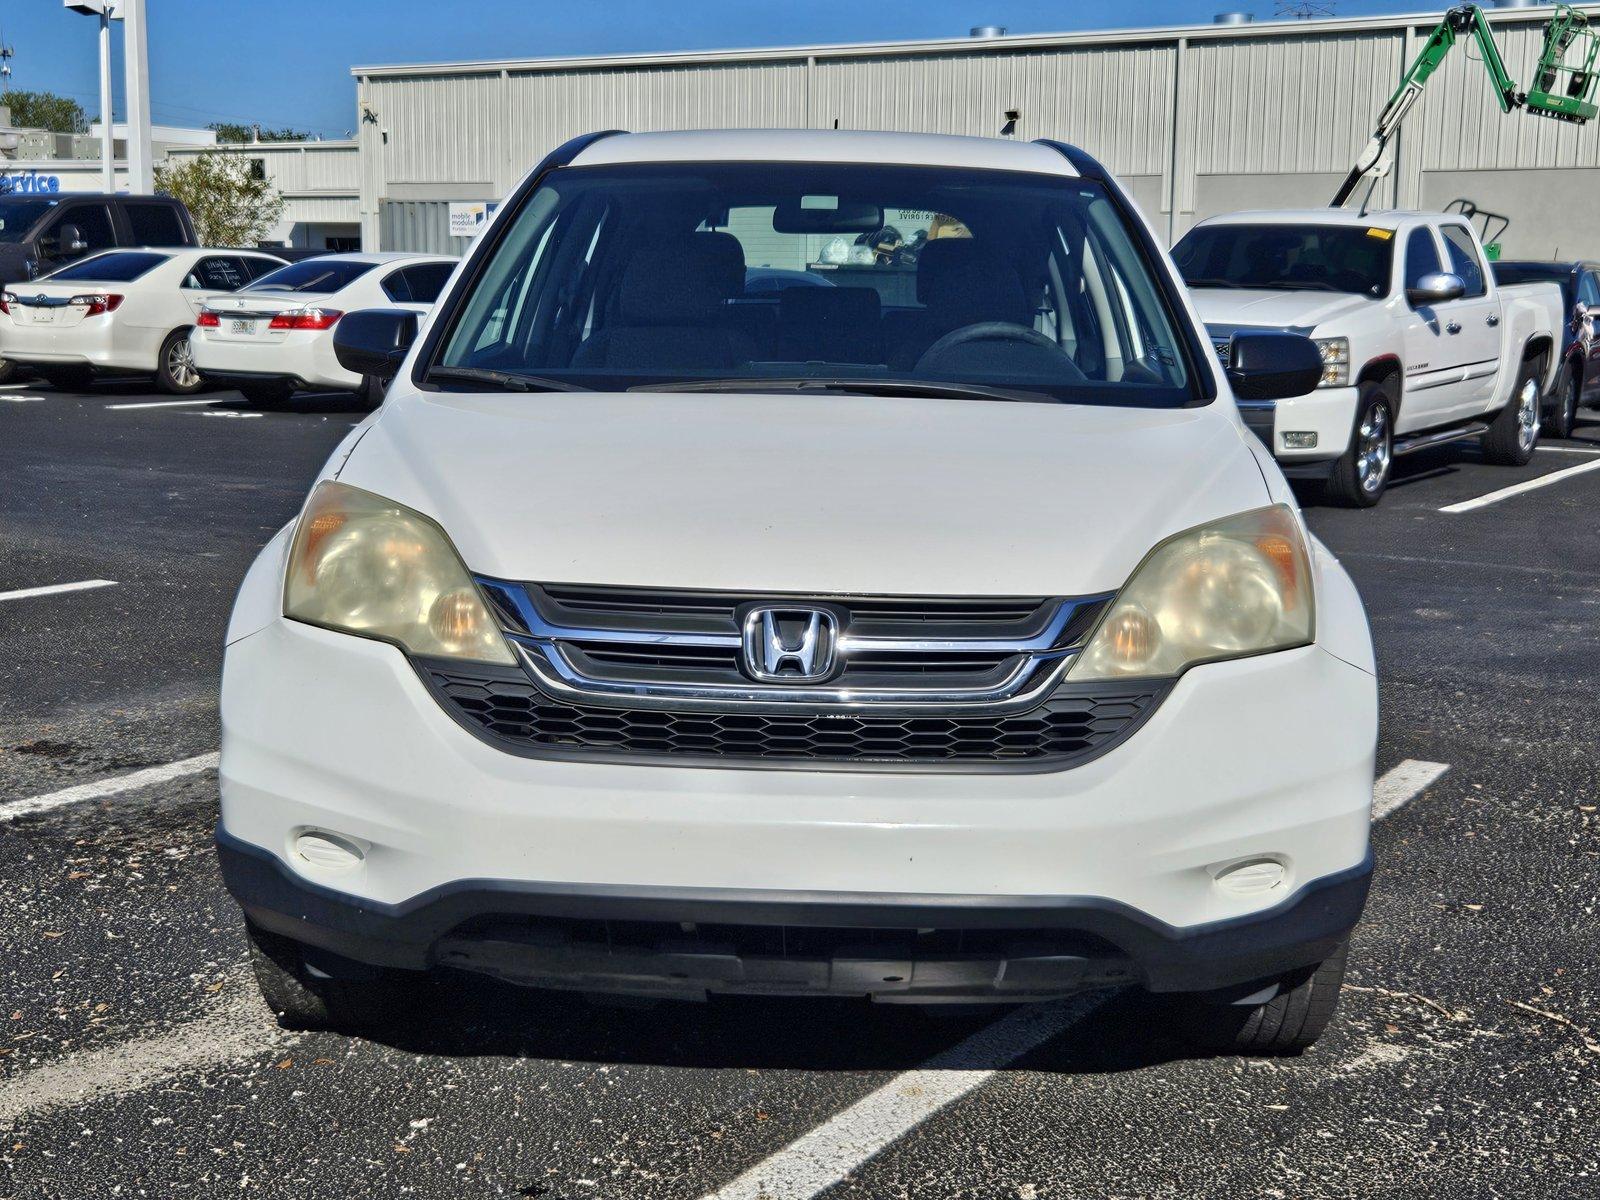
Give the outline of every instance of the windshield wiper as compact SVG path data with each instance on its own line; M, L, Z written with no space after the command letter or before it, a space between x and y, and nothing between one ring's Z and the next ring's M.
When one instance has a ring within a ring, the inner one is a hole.
M679 381L630 387L629 392L715 392L820 391L829 393L971 399L1019 402L1056 401L1056 397L1044 392L995 388L983 386L900 380L743 377Z
M1308 281L1280 281L1270 286L1269 290L1317 290L1333 292L1338 292L1343 290L1335 286L1324 282Z
M424 377L424 382L441 381L482 384L486 389L524 392L573 391L590 391L580 385L550 378L478 367L434 367Z
M1219 278L1203 277L1205 278L1185 279L1186 287L1195 288L1207 288L1242 289L1248 285L1224 279Z

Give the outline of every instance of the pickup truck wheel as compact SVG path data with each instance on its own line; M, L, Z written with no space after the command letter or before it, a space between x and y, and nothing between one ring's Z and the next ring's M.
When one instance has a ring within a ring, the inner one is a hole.
M293 395L295 390L292 384L286 380L268 379L264 380L241 380L235 386L247 402L254 405L274 406L286 403Z
M1376 382L1362 384L1359 393L1357 415L1349 446L1336 464L1326 486L1328 499L1349 507L1372 507L1381 499L1389 481L1393 452L1393 407L1390 398Z
M1541 431L1542 403L1540 392L1540 362L1536 359L1524 363L1519 374L1509 403L1494 419L1482 440L1485 460L1498 465L1524 465L1531 459Z
M1554 404L1543 427L1551 437L1564 439L1570 437L1575 426L1581 391L1581 381L1569 364L1563 367L1554 392Z
M410 972L382 972L371 978L349 980L319 977L307 968L303 947L294 941L247 923L252 965L261 997L285 1029L329 1029L353 1033L393 1025L422 1013L433 994L430 978L424 975ZM415 975L414 983L406 983L406 978Z
M1327 1028L1336 1006L1345 972L1348 942L1325 961L1282 978L1275 995L1259 1004L1223 1004L1206 998L1187 996L1175 997L1181 1032L1190 1043L1212 1052L1252 1055L1294 1055L1310 1047Z

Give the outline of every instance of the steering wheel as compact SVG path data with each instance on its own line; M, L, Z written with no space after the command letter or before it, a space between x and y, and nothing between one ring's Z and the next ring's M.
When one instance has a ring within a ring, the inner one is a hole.
M963 370L992 371L999 365L1005 373L1054 376L1062 383L1084 383L1088 379L1077 365L1054 341L1029 327L1002 321L991 321L971 324L948 333L932 344L917 361L913 373L955 373Z

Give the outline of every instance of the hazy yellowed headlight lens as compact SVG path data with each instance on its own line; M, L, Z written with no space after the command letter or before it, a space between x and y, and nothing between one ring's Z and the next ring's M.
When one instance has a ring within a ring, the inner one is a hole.
M1197 663L1256 654L1307 644L1314 639L1313 599L1306 548L1290 508L1279 505L1242 514L1175 536L1155 548L1135 571L1068 672L1069 680L1172 676Z
M471 578L443 531L431 520L389 499L329 480L317 486L301 517L290 553L284 596L284 616L345 632L396 642L414 655L509 663L515 660Z

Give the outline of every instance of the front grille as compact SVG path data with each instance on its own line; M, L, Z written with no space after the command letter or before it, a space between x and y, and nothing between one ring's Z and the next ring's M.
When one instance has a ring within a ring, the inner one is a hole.
M767 685L761 700L787 700L812 710L900 699L919 691L938 703L963 700L998 701L1038 690L1090 632L1107 598L882 596L711 591L519 582L482 578L478 581L534 676L550 691L616 705L629 695L653 695L659 700L752 698L752 683ZM745 645L745 619L761 607L812 609L827 615L833 627L827 665L815 678L767 679L753 669Z
M1152 711L1169 685L1164 681L1060 687L1045 701L1026 711L957 716L850 713L778 713L618 707L569 703L546 694L515 669L424 663L418 669L446 708L466 727L499 747L528 755L617 760L644 758L733 765L880 767L1066 767L1104 752L1130 734Z
M536 603L542 600L568 624L593 623L620 616L638 620L665 616L735 623L738 608L754 600L793 601L794 596L701 591L545 584L529 587ZM980 598L823 596L807 598L849 610L854 621L918 625L955 622L964 625L1020 624L1035 616L1049 601L1046 597L984 597Z

